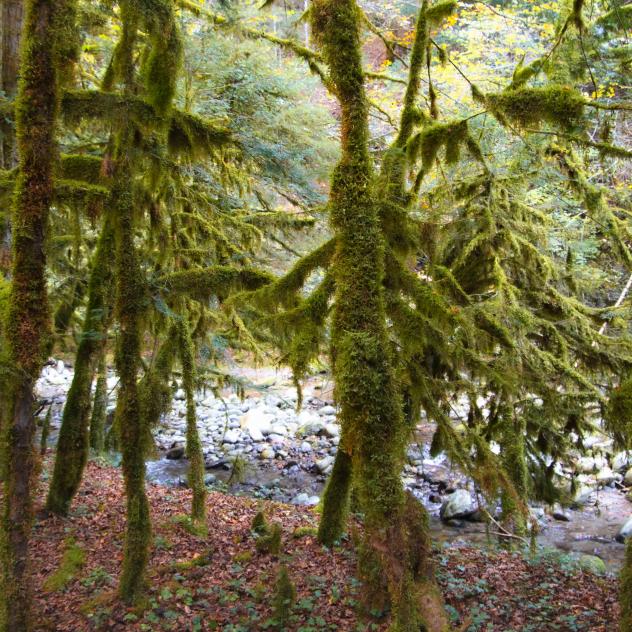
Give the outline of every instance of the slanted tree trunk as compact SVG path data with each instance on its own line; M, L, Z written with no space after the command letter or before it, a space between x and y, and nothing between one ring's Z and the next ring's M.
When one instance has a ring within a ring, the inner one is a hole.
M29 539L32 515L32 485L36 461L34 442L35 429L33 388L49 349L49 313L45 273L46 269L45 242L48 215L53 193L53 172L56 156L55 127L58 110L58 59L56 53L56 31L64 2L57 0L27 0L24 24L21 73L16 106L16 124L19 161L14 203L13 223L14 227L10 301L6 329L10 360L13 372L2 389L4 494L0 542L2 557L2 585L0 589L0 629L7 632L22 632L31 629L31 604L29 568Z
M113 292L113 270L110 262L111 254L114 249L114 227L112 218L107 216L104 222L94 258L89 284L88 304L81 338L76 355L74 375L64 408L57 448L55 464L46 504L48 511L65 516L80 485L89 451L89 425L91 405L91 390L94 377L96 361L103 346L111 315L110 308Z

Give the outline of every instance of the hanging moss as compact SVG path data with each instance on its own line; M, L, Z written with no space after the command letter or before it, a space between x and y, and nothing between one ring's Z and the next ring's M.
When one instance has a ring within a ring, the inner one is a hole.
M185 294L202 300L214 297L224 298L238 290L254 290L271 282L273 278L269 273L253 269L227 266L214 266L210 268L186 270L175 272L158 280L158 283L164 285L169 292Z
M58 442L55 463L47 500L47 510L65 516L79 487L89 452L89 427L91 404L91 390L98 356L103 347L105 337L111 317L110 307L114 290L113 269L110 262L115 243L113 220L108 214L104 221L94 258L89 283L86 316L75 360L75 370L64 408Z
M204 463L204 457L197 427L197 422L195 398L195 363L194 348L190 333L186 323L183 318L178 324L180 343L180 353L183 371L183 388L185 392L187 409L186 414L187 425L186 430L186 452L189 463L188 482L193 494L191 518L194 523L206 527L206 489L204 481L205 468Z
M523 127L538 126L544 122L562 128L568 128L578 123L582 117L586 101L583 96L572 88L556 85L544 87L530 88L523 87L496 94L489 94L485 96L485 103L494 114L498 113Z

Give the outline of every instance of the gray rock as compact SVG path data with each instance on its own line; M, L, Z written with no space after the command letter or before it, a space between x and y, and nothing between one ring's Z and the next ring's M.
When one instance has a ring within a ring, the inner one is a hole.
M443 521L454 519L466 518L474 514L476 507L471 495L467 490L459 489L445 498L440 510L440 515Z
M223 440L224 443L233 444L237 443L240 439L240 433L235 429L228 429L224 435Z
M291 503L295 505L307 505L309 501L310 496L306 493L300 493L291 500Z
M167 452L165 457L169 460L179 460L185 457L185 446L181 444L173 445Z
M261 451L259 454L259 458L263 460L270 459L274 459L275 456L275 452L273 448L269 446L265 446Z
M616 537L616 541L623 542L632 534L632 516L627 520L627 521L622 527Z
M336 414L336 410L333 406L329 405L326 405L318 411L319 415L324 416L329 416L334 415Z
M551 515L556 520L564 522L569 522L571 518L570 513L563 507L559 504L556 504L553 508Z
M325 426L324 431L325 435L331 438L339 437L340 433L340 426L334 423L330 423Z
M315 462L316 467L320 473L325 474L329 472L333 466L335 458L332 456L327 456Z
M310 443L306 441L302 441L300 448L300 451L304 453L309 453L313 451L313 449Z
M632 486L632 467L626 471L623 481L626 486Z

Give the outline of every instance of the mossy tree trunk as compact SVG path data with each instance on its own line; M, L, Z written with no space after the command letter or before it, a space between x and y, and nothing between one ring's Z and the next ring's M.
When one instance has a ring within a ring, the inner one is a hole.
M20 38L22 29L24 0L3 0L1 11L1 40L2 44L1 73L1 88L6 99L13 100L16 95L18 84L19 68ZM3 169L12 169L16 166L17 154L15 129L12 122L8 121L3 118L0 122L0 132L2 136L0 162ZM10 265L10 227L9 218L0 216L0 272L8 272Z
M137 379L139 370L142 341L141 321L146 307L145 291L134 238L134 213L133 194L129 175L132 171L131 150L133 139L133 130L127 126L117 136L116 144L114 181L112 188L112 198L115 202L116 280L116 312L119 328L116 352L116 366L120 381L116 414L122 453L122 463L127 499L127 520L123 567L119 588L120 598L127 603L136 603L143 594L146 568L148 562L151 531L149 506L145 491L144 431Z
M407 435L388 337L383 289L385 240L375 199L374 174L368 150L368 101L365 90L359 29L359 8L354 0L313 0L311 14L313 31L321 46L341 109L341 158L332 178L330 205L331 221L337 245L333 266L336 289L332 326L332 361L336 396L344 438L339 449L347 453L351 460L354 486L365 518L365 559L380 568L363 568L365 578L387 583L392 611L392 631L416 632L423 626L433 632L449 629L441 600L428 591L427 549L420 552L420 539L427 541L427 523L415 500L406 497L401 480ZM375 592L368 586L367 596Z
M113 293L113 270L110 262L111 254L114 249L114 223L109 213L104 222L93 262L89 284L88 304L82 334L76 355L74 375L64 408L58 443L54 469L47 499L47 509L55 514L66 515L80 484L89 452L89 427L91 404L91 390L94 378L96 361L103 346L110 319L110 309Z
M3 459L4 503L1 528L2 582L0 589L0 629L10 632L22 632L31 629L31 603L28 572L32 503L31 493L37 455L34 446L35 425L33 388L49 349L50 329L46 281L45 240L49 209L53 193L53 175L56 156L55 130L58 108L59 59L57 53L57 31L65 3L59 0L30 0L26 2L21 59L20 79L16 103L16 127L19 161L14 203L13 226L13 249L10 299L5 327L13 373L3 385Z
M196 527L206 529L206 490L204 480L205 469L202 447L197 427L195 396L195 351L189 328L184 319L179 322L180 353L183 372L183 387L186 397L186 451L189 462L188 482L193 494L191 514L191 520Z
M620 632L632 632L632 538L628 538L626 542L625 557L624 565L620 575L620 596L619 601L621 610L620 627Z
M107 416L108 394L107 377L106 346L104 343L100 351L97 372L97 379L93 405L90 424L90 447L98 454L104 453L105 449L105 429Z

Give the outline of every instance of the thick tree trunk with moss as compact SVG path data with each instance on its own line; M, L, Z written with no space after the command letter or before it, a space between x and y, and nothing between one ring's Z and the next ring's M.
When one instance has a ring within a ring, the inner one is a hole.
M204 481L205 468L202 447L197 427L195 396L195 355L193 343L187 323L183 319L179 324L179 333L181 354L181 360L183 371L183 386L186 396L186 451L189 462L188 482L193 494L191 514L191 520L196 527L206 529L206 489Z
M34 441L35 428L33 387L49 348L49 314L45 273L46 268L45 241L48 213L53 193L53 174L56 155L55 128L58 106L58 60L55 48L59 16L65 3L56 0L31 0L27 3L23 35L21 75L16 104L16 126L19 161L14 204L12 281L5 329L9 348L8 359L14 371L3 386L3 457L4 502L0 540L2 559L2 585L0 589L0 629L9 632L22 632L31 628L30 610L31 604L28 572L29 542L32 514L31 492L36 460Z
M121 443L122 463L127 499L127 521L123 567L119 588L120 598L127 603L136 603L143 594L151 533L149 506L145 491L144 429L137 381L142 343L141 320L146 307L145 289L141 280L142 274L134 241L134 220L133 197L129 175L132 171L130 156L133 130L127 129L118 134L115 158L116 168L112 190L112 198L115 202L116 268L116 313L120 329L116 348L116 365L120 381L116 414Z
M347 520L349 508L352 479L352 458L348 451L339 449L336 455L332 471L323 494L322 512L318 532L318 539L321 544L330 547L343 535ZM346 443L343 436L342 445Z
M89 295L85 321L75 360L75 369L71 386L66 399L57 447L55 465L47 499L47 510L65 516L79 487L89 452L89 425L91 405L91 390L94 378L96 361L103 346L110 319L110 308L113 292L113 271L110 262L111 254L114 249L114 229L112 217L108 216L104 221L93 263L89 284Z
M97 378L90 424L90 447L98 454L104 453L105 449L105 430L107 415L108 394L107 377L106 348L103 344L99 357L97 373Z
M345 440L338 448L351 456L354 484L365 519L365 548L372 553L366 557L379 564L379 573L365 568L367 578L385 577L392 609L392 631L417 632L422 625L432 632L449 629L440 599L428 599L424 556L419 557L419 540L428 530L419 509L406 498L401 479L407 436L400 395L397 390L387 331L383 289L385 246L377 205L374 201L374 175L368 149L368 102L365 91L359 31L359 10L354 0L313 0L311 16L314 35L319 39L341 109L341 139L342 157L333 175L330 200L331 220L337 246L333 267L336 289L332 328L332 360L336 396Z
M620 627L620 632L632 632L632 538L628 538L626 542L625 559L623 568L620 575L620 596L619 601L621 610Z

